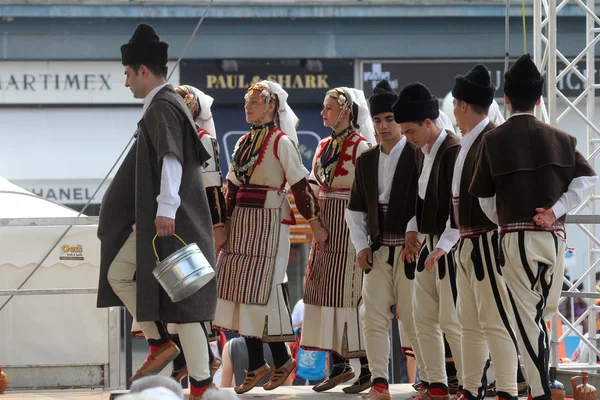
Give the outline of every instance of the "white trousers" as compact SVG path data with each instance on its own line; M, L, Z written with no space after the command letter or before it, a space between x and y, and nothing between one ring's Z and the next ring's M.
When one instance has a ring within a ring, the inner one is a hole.
M512 396L517 396L517 358L516 339L510 325L509 317L510 313L506 287L501 269L497 262L498 250L498 231L491 231L476 238L461 239L456 255L458 298L457 311L462 330L462 373L464 389L479 398L483 398L486 389L482 384L485 365L490 355L494 363L494 371L497 391Z
M135 279L136 265L136 234L134 230L120 250L109 268L108 275L108 280L113 290L125 305L127 309L134 318L136 317L136 283ZM189 376L196 381L204 381L210 378L208 350L206 344L207 338L201 322L196 323L176 324L180 339L185 355ZM165 324L159 321L155 322L138 322L139 326L147 339L158 340L167 336Z
M419 255L413 299L414 318L423 365L430 385L438 384L448 385L445 366L446 362L445 358L444 333L450 346L457 371L459 385L462 385L462 377L461 330L457 319L456 306L457 291L456 286L456 270L452 254L441 257L433 271L429 272L424 269L424 264L427 257L437 244L439 239L437 236L427 235Z
M556 233L543 231L520 231L502 235L500 241L500 262L504 265L503 270L513 314L513 328L517 337L519 349L523 362L527 379L533 399L551 399L549 384L549 333L546 324L551 316L558 311L558 304L564 275L565 243Z
M405 270L405 265L401 258L402 246L394 247L383 246L373 254L373 267L368 274L364 274L362 292L363 302L360 313L370 371L373 379L382 378L389 380L388 373L388 364L390 344L389 339L389 330L392 318L391 308L395 304L403 328L402 347L412 347L418 364L420 360L420 352L413 317L412 301L415 271L414 265Z

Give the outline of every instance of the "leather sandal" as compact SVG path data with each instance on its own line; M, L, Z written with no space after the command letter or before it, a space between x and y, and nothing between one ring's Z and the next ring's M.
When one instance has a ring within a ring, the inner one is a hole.
M355 373L353 369L349 369L349 370L339 375L332 378L329 378L313 387L312 390L318 392L329 390L337 386L354 378L355 377Z
M172 378L177 382L181 382L188 374L188 370L186 366L182 368L177 370L173 370L171 374L171 378Z
M362 400L391 400L391 396L389 390L390 389L385 389L373 386L369 392L368 394L362 396Z
M242 394L247 392L254 388L263 378L269 374L270 370L269 365L265 364L258 369L253 371L247 372L246 377L241 385L234 388L235 392L238 394Z
M273 372L269 381L264 385L263 384L263 389L268 391L276 388L282 385L293 371L296 368L297 364L294 358L290 357L290 358L284 365Z
M213 361L210 365L210 372L211 376L215 376L214 375L220 367L222 363L221 359L215 356Z
M158 374L161 371L180 354L180 350L174 342L167 342L156 351L150 354L142 366L130 379L131 382L145 376Z
M342 391L347 394L357 394L362 392L370 388L372 384L370 380L365 377L364 376L363 381L361 384L361 379L359 376L359 378L353 385L342 388ZM366 375L369 376L371 375Z

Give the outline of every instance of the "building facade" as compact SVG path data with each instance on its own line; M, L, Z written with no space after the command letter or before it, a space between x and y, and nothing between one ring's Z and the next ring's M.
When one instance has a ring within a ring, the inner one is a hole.
M475 62L486 62L498 89L497 95L500 103L505 49L505 1L495 0L330 1L216 0L178 66L174 67L208 2L185 0L148 0L62 1L57 6L41 0L0 2L0 175L41 196L78 209L91 200L87 213L96 216L104 192L114 171L109 172L133 134L141 114L141 103L125 88L119 46L128 41L138 23L144 21L153 25L163 40L168 42L172 84L191 84L215 97L213 112L221 147L221 167L227 170L235 141L248 130L243 111L243 96L250 83L260 79L277 80L290 94L289 103L300 118L299 137L304 164L309 168L319 139L329 134L319 114L326 90L340 85L362 88L368 96L379 79L388 79L396 90L413 81L423 81L442 101L450 91L456 74L466 72ZM560 46L567 57L577 54L585 39L585 17L578 9L567 5L559 15ZM509 39L511 56L515 58L523 52L523 30L520 3L510 7ZM306 246L294 246L289 273L293 299L299 298L306 259ZM584 87L573 72L559 83L574 98ZM584 146L585 130L567 117L560 126L577 136ZM527 51L532 52L532 0L526 2ZM306 242L309 237L299 229L296 243ZM576 244L582 234L572 233Z

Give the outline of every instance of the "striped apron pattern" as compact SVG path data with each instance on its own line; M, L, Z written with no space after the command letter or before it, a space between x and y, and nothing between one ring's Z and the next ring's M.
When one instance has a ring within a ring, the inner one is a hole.
M321 188L319 196L319 203L323 225L328 233L328 241L322 246L313 241L308 266L307 276L303 296L305 304L336 308L357 307L361 296L363 271L356 264L356 253L350 238L350 233L345 221L345 212L349 198L349 191Z
M281 222L280 209L236 207L231 218L231 232L225 249L220 253L217 264L218 294L219 298L237 303L263 305L267 304L270 295L276 259Z

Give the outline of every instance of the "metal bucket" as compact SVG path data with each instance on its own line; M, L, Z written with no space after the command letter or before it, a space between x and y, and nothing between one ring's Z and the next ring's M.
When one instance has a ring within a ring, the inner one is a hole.
M179 236L174 235L185 246L161 261L156 250L155 242L158 236L157 234L152 241L153 248L157 259L157 266L153 269L153 274L167 293L173 302L178 302L190 296L208 283L215 275L215 271L205 257L197 245L194 243L187 245Z

